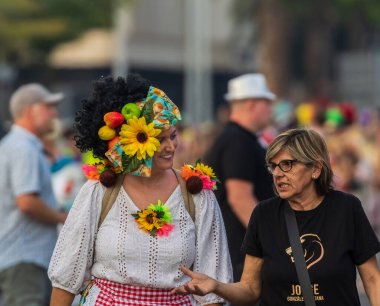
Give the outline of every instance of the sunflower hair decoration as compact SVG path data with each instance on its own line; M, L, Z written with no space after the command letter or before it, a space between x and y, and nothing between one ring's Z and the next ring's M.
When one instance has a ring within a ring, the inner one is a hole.
M116 174L121 173L147 177L151 176L152 160L154 153L160 150L160 143L156 137L163 131L176 124L181 118L178 107L170 100L162 90L151 86L146 97L143 101L133 102L128 102L117 111L110 111L103 116L104 125L99 128L98 133L98 137L103 141L107 142L108 146L108 150L100 162L92 165L85 165L83 169L86 177L90 179L99 179L101 183L107 187L113 186L116 181Z
M186 187L188 191L192 194L197 194L203 189L213 190L217 190L216 182L219 182L212 168L206 165L199 160L194 165L186 164L182 167L181 172L181 176L186 182Z
M172 215L167 206L159 200L158 200L157 204L151 204L145 209L141 210L134 214L132 214L140 229L144 231L154 237L159 236L168 236L175 226L171 224L172 220Z

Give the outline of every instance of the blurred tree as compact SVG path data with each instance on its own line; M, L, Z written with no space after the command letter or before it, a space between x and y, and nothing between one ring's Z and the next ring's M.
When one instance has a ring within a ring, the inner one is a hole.
M259 51L257 55L260 70L267 74L273 88L279 95L286 96L290 83L295 82L302 83L310 95L317 96L325 96L333 93L334 65L337 56L341 51L345 51L370 48L379 43L377 31L380 24L380 1L372 0L257 0L236 0L234 4L235 19L244 18L249 11L253 21L257 27L256 36L258 40Z
M6 62L11 64L24 65L45 62L47 54L57 43L72 39L78 36L84 31L93 27L111 27L111 0L28 0L0 0L0 61Z

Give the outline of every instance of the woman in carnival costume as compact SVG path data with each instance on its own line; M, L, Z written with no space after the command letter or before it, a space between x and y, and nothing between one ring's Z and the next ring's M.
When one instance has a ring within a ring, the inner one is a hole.
M198 161L195 165L183 165L180 178L172 168L174 154L178 143L175 125L181 118L178 108L163 92L138 75L131 74L125 79L102 78L95 82L92 97L82 101L81 110L76 114L77 145L83 152L91 150L98 160L95 164L83 166L90 180L83 186L76 199L58 239L49 269L49 274L53 287L51 305L71 305L75 295L82 292L81 305L220 305L224 303L223 299L213 293L202 297L193 295L182 296L172 293L172 289L188 282L190 278L182 273L181 267L187 267L199 272L208 274L221 281L228 282L233 279L224 226L218 204L212 191L217 180L212 169ZM113 204L105 217L102 211L105 195L118 181L121 186ZM179 183L183 178L190 193L195 212L193 218L186 207L185 196Z

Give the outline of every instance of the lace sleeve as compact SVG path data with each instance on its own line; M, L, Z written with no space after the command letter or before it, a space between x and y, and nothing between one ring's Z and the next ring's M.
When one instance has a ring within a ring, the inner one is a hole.
M224 224L219 206L213 192L208 190L204 190L199 194L194 196L194 200L196 208L196 215L195 220L197 237L196 248L196 256L193 269L195 271L203 273L222 282L232 282L232 266L231 264ZM196 301L202 305L214 303L224 303L225 300L214 294L209 294L205 296L195 296Z
M79 192L76 198L58 238L50 264L48 274L53 286L75 294L79 293L85 281L89 280L91 267L93 262L93 249L98 220L100 215L101 203L103 195L103 189L98 181L87 181Z

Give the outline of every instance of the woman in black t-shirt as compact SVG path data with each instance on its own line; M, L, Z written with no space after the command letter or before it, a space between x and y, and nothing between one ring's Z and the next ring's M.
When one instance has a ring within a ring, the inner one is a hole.
M284 206L288 204L295 213L308 272L310 277L314 298L317 305L360 305L356 284L356 267L358 270L371 305L380 305L380 272L375 256L380 250L380 243L370 225L359 200L350 194L333 190L332 183L333 174L326 145L323 139L317 132L307 129L293 129L278 135L267 150L266 158L267 168L272 175L277 197L261 202L255 209L251 217L243 246L246 256L243 274L240 282L229 284L221 283L205 275L183 269L193 280L174 291L181 294L191 293L200 295L213 292L238 305L254 305L260 298L260 305L283 305L288 304L303 305L303 295L298 279L287 232L284 214Z

